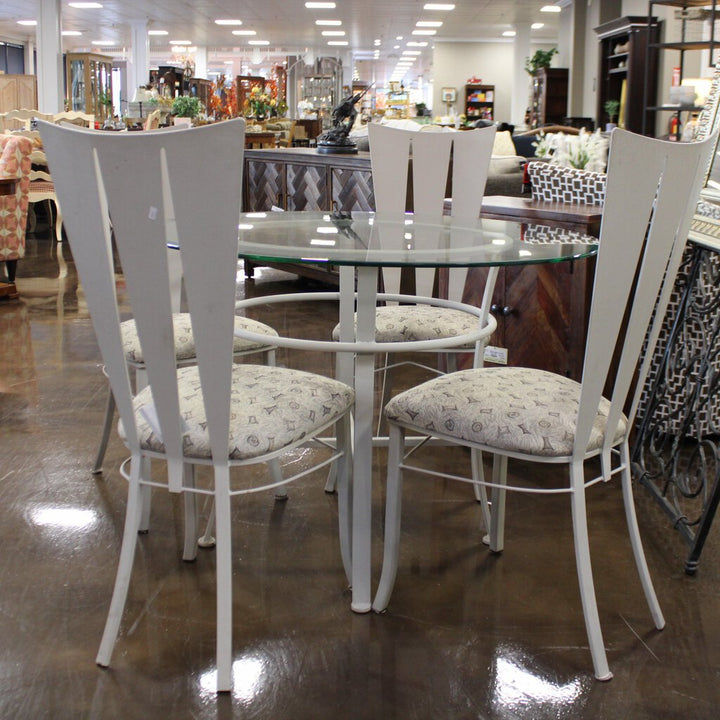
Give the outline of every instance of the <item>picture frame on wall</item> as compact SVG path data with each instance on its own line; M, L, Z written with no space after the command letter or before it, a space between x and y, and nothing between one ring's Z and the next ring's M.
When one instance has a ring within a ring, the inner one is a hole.
M457 97L457 93L455 88L449 87L443 87L441 91L442 102L448 103L452 103L456 102Z

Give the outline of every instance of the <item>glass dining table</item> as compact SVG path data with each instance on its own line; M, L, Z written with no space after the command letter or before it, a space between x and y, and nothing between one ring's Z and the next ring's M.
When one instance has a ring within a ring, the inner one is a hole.
M307 263L338 269L339 292L306 292L240 300L238 310L269 303L338 299L339 307L339 341L322 341L293 337L279 337L277 346L337 353L336 376L356 389L354 420L351 569L352 598L351 607L357 613L371 610L372 467L375 357L376 353L425 351L470 345L483 334L480 329L449 339L399 342L375 342L375 309L378 301L416 302L416 296L378 293L379 272L384 268L451 268L494 267L563 262L591 257L597 252L596 238L564 229L560 241L547 241L553 234L534 233L537 241L528 238L527 228L520 222L485 219L460 220L449 216L427 217L420 213L384 216L378 213L269 212L241 214L239 226L239 256L261 266L265 262L292 264ZM472 305L436 298L422 298L423 303L466 310L481 318L484 310ZM242 333L263 343L267 338Z

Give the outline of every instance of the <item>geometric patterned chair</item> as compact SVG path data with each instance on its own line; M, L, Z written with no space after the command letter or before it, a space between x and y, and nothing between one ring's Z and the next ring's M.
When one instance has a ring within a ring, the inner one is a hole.
M489 534L491 551L501 552L503 543L506 491L566 494L570 499L577 574L588 640L596 678L603 681L612 678L603 641L591 568L585 495L586 489L619 473L633 553L644 594L656 627L661 630L665 623L646 564L633 503L628 440L650 359L642 350L655 306L657 310L647 352L651 353L680 262L707 160L711 156L717 133L701 143L667 143L617 129L612 134L603 217L581 383L543 370L516 367L476 368L438 377L395 396L384 411L391 430L388 457L383 569L373 608L380 613L387 607L398 570L403 476L423 473L493 487L493 498ZM425 469L421 454L402 457L407 431L494 456L491 482L478 475L468 478ZM507 470L508 458L567 466L569 473L558 473L557 482L508 484ZM600 475L586 477L585 459L599 458ZM603 397L604 387L612 388L610 396ZM432 540L434 547L442 540L434 534Z
M323 464L338 464L338 535L342 565L348 575L350 560L350 418L355 393L350 387L331 378L287 368L233 362L238 238L245 122L241 118L197 128L135 133L96 132L41 122L40 130L64 215L67 234L121 421L120 434L130 453L125 524L114 590L96 662L107 668L119 633L131 576L146 489L164 490L184 496L186 517L184 559L197 558L196 503L200 495L215 502L215 547L216 601L216 632L217 691L231 691L233 672L233 542L231 501L235 496L276 486L277 479L262 468L335 428L336 447L321 441ZM136 394L132 388L120 320L112 247L117 249L125 280L124 292L132 311L149 385ZM180 264L196 354L196 365L178 369L169 264L172 256ZM307 475L310 469L285 462L283 484ZM150 473L150 459L162 459L167 472ZM162 592L162 578L153 578L158 593ZM196 477L196 466L208 468ZM259 465L257 471L247 472L245 468Z
M0 196L0 262L4 262L9 283L14 284L17 260L25 256L25 239L28 208L28 194L31 165L30 156L33 147L30 139L8 135L0 135L0 178L16 180L13 194Z

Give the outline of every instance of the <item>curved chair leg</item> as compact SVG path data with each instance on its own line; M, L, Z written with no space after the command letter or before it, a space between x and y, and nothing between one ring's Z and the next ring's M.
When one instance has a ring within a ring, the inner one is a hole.
M381 612L387 608L394 585L398 566L401 521L402 489L402 472L400 465L403 458L405 430L394 424L390 424L389 433L388 462L386 488L386 506L383 563L380 581L372 606L374 611Z
M109 387L104 421L100 444L98 450L91 472L94 474L102 473L102 466L107 448L113 420L115 408L115 401L112 391Z
M229 486L229 467L226 465L221 467L215 467L215 503L217 546L216 545L217 601L217 692L227 692L231 690L232 680L232 564L231 541L231 520Z
M343 454L333 465L337 467L338 513L340 548L344 568L348 582L352 583L351 568L352 507L350 502L352 486L352 451L350 425L349 416L345 416L336 423L336 435L339 449Z
M63 222L62 213L58 204L55 201L55 230L56 240L58 243L62 242L62 232Z
M215 502L213 501L207 522L205 532L197 541L199 547L207 549L215 547L216 543L216 540L212 533L213 533L215 525Z
M114 590L99 650L96 659L97 664L103 667L107 667L110 661L118 633L127 595L134 557L140 520L142 500L142 487L140 483L142 471L141 467L142 463L140 456L134 456L131 462L131 476L128 488L128 497L124 531Z
M572 494L571 501L575 552L579 586L590 650L594 667L595 676L598 680L605 681L613 678L608 665L599 618L592 574L585 499L584 476L583 461L570 464Z
M657 629L663 629L665 625L665 620L657 598L647 564L640 536L632 490L629 447L627 441L620 448L621 456L620 460L624 468L621 478L626 517L631 543L636 564L643 589L653 619Z

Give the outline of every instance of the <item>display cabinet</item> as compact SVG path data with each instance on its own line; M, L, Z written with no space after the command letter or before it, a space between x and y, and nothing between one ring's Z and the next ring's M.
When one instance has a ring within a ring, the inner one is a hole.
M685 61L687 52L709 51L709 59L707 67L713 66L718 60L718 51L720 47L720 38L716 37L716 0L650 0L648 7L648 23L651 19L656 6L674 8L678 31L671 37L664 37L661 42L659 35L649 41L645 54L645 85L644 102L645 112L642 130L643 134L655 135L659 127L663 129L658 133L664 136L663 115L668 119L668 132L675 139L680 139L683 122L702 110L694 101L688 102L681 95L678 103L671 97L670 102L658 104L658 86L653 83L656 72L652 71L652 64L657 67L658 60L664 52L668 51L674 54L673 67L677 68L677 75L673 79L673 85L680 85L685 74Z
M567 115L568 89L568 68L541 68L532 74L532 85L530 115L530 128L536 128L551 124L561 124Z
M468 121L479 119L494 120L494 85L469 84L465 86L465 114Z
M112 58L94 53L68 53L66 57L68 105L68 110L86 113L94 115L97 121L101 122L112 113L112 105L106 102L106 98L112 98Z

